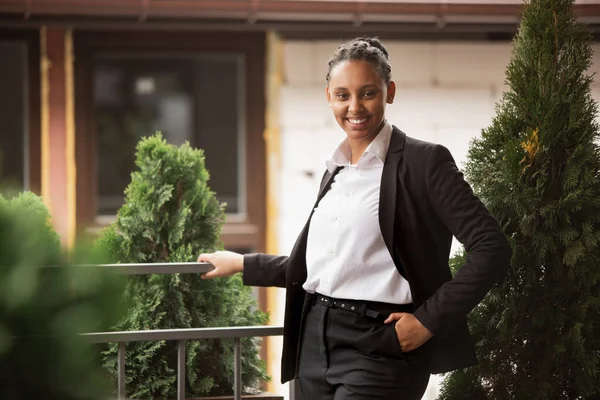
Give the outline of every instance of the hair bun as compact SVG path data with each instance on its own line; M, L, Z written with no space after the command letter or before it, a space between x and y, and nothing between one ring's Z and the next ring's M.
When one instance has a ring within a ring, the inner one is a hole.
M383 53L386 59L390 59L387 51L379 39L375 37L363 37L362 40L366 41L369 45L378 49Z
M329 83L332 68L344 61L353 60L362 60L371 64L377 71L386 84L391 83L391 66L389 65L388 52L378 38L367 36L362 36L353 39L338 46L328 64L329 68L325 79Z

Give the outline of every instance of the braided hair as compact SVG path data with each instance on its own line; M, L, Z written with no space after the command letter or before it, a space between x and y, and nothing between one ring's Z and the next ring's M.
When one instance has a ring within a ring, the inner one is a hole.
M388 52L378 38L370 37L358 37L347 42L339 46L334 53L328 64L329 69L325 80L329 83L331 72L333 68L344 61L357 60L362 60L371 64L374 69L378 72L386 84L391 83L391 67L388 60Z

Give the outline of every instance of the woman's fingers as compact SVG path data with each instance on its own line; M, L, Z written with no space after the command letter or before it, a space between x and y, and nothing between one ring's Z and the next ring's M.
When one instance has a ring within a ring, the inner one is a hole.
M211 259L214 254L215 253L204 253L200 254L197 260L197 262L210 262Z
M201 275L201 279L209 279L214 278L218 276L218 267L212 263L212 260L215 253L203 253L198 256L197 262L207 262L213 264L214 268L214 269L206 273L202 274Z
M396 321L401 319L405 313L391 313L388 317L384 322L386 324Z
M217 268L214 269L204 274L201 274L201 279L209 279L214 278L220 276Z

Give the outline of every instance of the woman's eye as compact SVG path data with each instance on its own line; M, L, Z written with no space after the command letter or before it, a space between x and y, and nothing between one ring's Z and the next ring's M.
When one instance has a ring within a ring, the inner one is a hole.
M364 96L367 97L371 97L375 95L375 92L373 91L368 91L364 93Z
M348 95L344 93L340 93L336 95L338 99L343 100L347 99L348 97Z

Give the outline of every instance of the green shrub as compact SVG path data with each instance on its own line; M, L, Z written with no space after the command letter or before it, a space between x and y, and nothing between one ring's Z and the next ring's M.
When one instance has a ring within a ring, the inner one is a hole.
M40 198L31 193L23 193L11 200L0 197L0 400L40 399L55 400L77 400L106 399L109 379L101 364L100 350L78 335L80 333L105 330L119 319L119 294L123 289L118 278L101 273L98 269L79 267L69 267L66 257L61 250L59 237L50 225L48 212ZM75 257L69 256L76 262L97 262L102 261L81 249Z
M113 256L114 261L123 263L182 262L195 261L201 252L211 252L222 248L219 236L225 217L223 208L207 184L209 175L205 167L203 152L186 144L178 147L167 144L160 134L141 140L137 147L136 164L137 168L127 189L125 203L118 213L116 221L101 234L97 244ZM135 330L257 325L266 323L266 315L256 310L251 289L243 286L240 276L226 279L202 280L198 274L167 274L130 277L125 296L133 305L124 320L117 326L116 330ZM145 399L173 397L176 392L176 343L160 341L128 343L126 365L128 397ZM215 395L233 392L233 340L216 340L188 341L186 352L186 390L193 395ZM247 390L256 388L261 380L267 379L264 363L258 356L258 338L242 339L242 353L243 386ZM116 344L105 353L105 364L109 371L116 373Z

